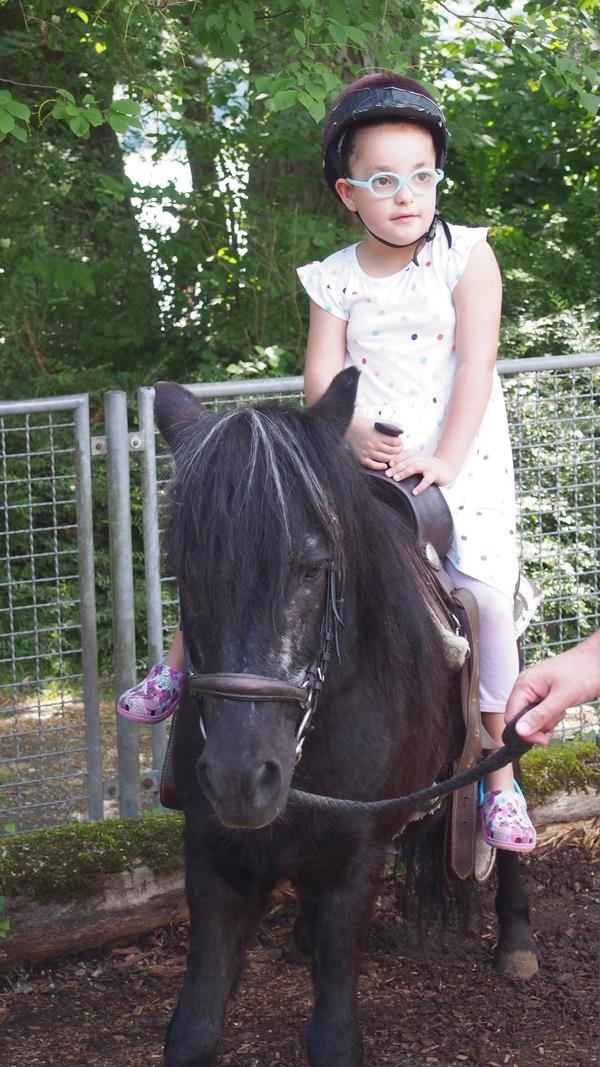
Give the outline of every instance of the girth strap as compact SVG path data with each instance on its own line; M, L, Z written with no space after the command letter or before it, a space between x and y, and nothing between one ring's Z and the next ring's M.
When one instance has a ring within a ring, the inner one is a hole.
M465 738L462 752L454 768L454 774L459 774L471 768L481 756L481 722L479 706L479 645L477 604L471 592L465 589L457 589L452 593L455 609L469 642L470 654L462 669L460 683L462 709L465 727ZM448 824L449 840L448 861L451 873L463 881L470 876L474 871L478 808L478 782L456 790L451 799Z

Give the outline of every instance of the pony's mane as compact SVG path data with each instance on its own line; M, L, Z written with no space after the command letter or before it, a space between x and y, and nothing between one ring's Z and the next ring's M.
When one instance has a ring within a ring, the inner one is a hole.
M253 408L239 408L221 415L206 413L178 439L172 488L172 520L170 540L170 565L176 577L213 611L228 611L243 627L259 614L270 614L274 628L284 609L290 570L302 557L307 531L319 534L338 564L343 580L352 582L360 612L361 643L382 676L389 676L391 686L399 670L421 690L427 677L439 695L441 682L435 664L441 659L430 632L410 561L414 554L411 537L387 506L373 499L364 474L354 456L327 421L310 411L286 406L266 405Z

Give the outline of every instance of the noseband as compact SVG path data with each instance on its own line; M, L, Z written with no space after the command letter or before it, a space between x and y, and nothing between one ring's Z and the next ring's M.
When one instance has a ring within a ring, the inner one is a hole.
M246 673L230 673L226 672L203 674L194 671L188 642L182 629L188 687L194 696L210 695L230 700L297 702L300 706L300 718L296 730L296 763L301 758L303 743L318 705L319 696L326 677L328 666L334 650L339 660L338 625L343 625L339 609L342 601L337 592L337 564L331 557L327 564L327 584L324 610L320 630L320 645L317 655L307 668L304 680L300 686L277 678ZM199 723L203 738L208 739L203 716L200 714Z

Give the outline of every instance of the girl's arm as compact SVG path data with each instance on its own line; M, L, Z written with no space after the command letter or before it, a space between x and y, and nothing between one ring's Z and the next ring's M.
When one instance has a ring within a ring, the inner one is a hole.
M304 391L307 403L311 405L321 397L337 374L343 369L346 355L346 321L324 310L311 299L310 304L310 321L304 377ZM397 439L377 432L372 421L355 414L346 433L346 437L360 461L366 467L376 470L384 470L393 456L403 447Z
M502 293L501 275L493 251L484 240L473 247L463 275L452 293L456 311L456 340L457 368L440 438L435 455L448 464L453 473L451 480L459 473L481 423L491 393L493 372L498 348Z
M461 469L482 420L491 392L493 371L497 354L502 292L500 272L493 252L485 240L474 245L464 272L453 292L456 315L456 339L457 367L438 445L433 456L417 451L406 450L393 464L390 473L397 480L419 472L424 476L413 492L418 494L433 483L445 485L453 481Z
M346 339L347 321L326 311L310 299L310 319L304 375L304 391L306 400L309 406L315 403L325 392L335 376L343 369L346 351Z

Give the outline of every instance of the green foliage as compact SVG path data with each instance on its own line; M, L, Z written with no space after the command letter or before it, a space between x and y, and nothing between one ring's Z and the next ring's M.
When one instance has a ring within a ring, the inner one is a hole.
M7 897L24 895L37 899L63 899L90 895L99 890L98 880L102 875L129 870L141 864L160 874L181 867L182 819L178 816L158 814L150 817L79 824L22 834L0 843L0 892Z
M225 7L215 0L200 5L113 0L61 8L50 2L18 4L13 0L0 8L2 76L0 92L0 197L4 207L0 309L7 359L6 395L90 391L163 377L210 381L228 376L230 367L254 366L261 352L278 351L279 362L266 360L266 373L299 373L303 360L308 304L295 279L295 266L328 253L357 234L321 182L318 126L339 87L364 71L388 66L415 74L442 99L452 134L442 209L452 221L489 224L505 276L504 356L528 355L598 346L600 334L593 243L597 213L598 156L593 129L598 68L594 28L597 0L564 3L560 9L532 0L515 16L508 5L467 4L455 18L444 4L419 0L374 0L367 10L357 2L277 1L266 9L238 0ZM126 176L125 154L138 150L158 165L178 155L190 163L191 189Z

